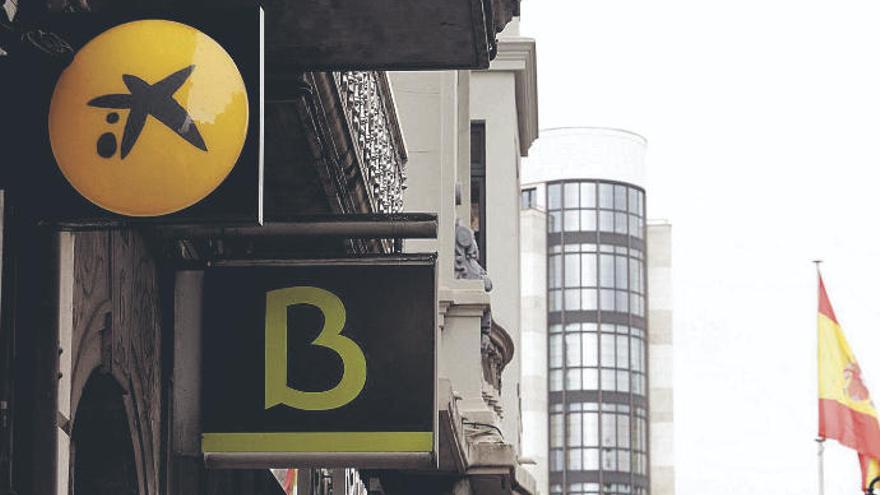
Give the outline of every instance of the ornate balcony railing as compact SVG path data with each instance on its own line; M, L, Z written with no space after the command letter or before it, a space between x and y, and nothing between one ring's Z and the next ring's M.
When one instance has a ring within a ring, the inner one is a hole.
M406 187L405 163L406 157L395 107L387 77L384 72L334 72L333 76L361 164L361 173L367 185L367 191L374 213L396 213L403 210L403 192Z

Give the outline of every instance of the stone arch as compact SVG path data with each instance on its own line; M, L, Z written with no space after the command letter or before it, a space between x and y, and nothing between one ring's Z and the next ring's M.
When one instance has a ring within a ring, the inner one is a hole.
M90 376L83 389L76 412L72 433L72 479L73 493L77 495L140 495L135 452L124 399L125 389L109 374L96 370Z

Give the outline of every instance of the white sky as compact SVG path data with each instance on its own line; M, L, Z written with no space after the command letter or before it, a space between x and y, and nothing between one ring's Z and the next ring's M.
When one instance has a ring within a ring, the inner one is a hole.
M876 223L880 205L876 182L880 153L880 9L877 1L690 0L525 0L522 4L522 35L537 38L540 127L579 125L619 127L637 132L648 138L649 217L670 219L674 237L677 494L682 495L817 494L816 444L816 280L811 259L823 257L825 279L836 313L863 369L867 385L880 398L880 245ZM859 469L855 452L828 441L826 452L826 494L859 494Z

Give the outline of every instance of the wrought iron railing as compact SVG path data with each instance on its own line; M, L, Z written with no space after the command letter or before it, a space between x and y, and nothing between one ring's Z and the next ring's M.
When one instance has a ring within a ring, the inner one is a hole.
M405 162L406 156L394 102L387 76L384 72L334 72L333 75L359 157L371 204L376 213L397 213L403 210L403 192L406 187Z

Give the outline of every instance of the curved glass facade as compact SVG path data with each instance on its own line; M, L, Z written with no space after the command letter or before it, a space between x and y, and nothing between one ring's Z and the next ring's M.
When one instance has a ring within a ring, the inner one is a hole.
M646 338L645 196L643 189L627 184L607 181L568 180L546 183L548 280L548 367L550 463L550 495L609 494L648 495L647 343Z

